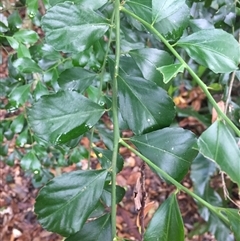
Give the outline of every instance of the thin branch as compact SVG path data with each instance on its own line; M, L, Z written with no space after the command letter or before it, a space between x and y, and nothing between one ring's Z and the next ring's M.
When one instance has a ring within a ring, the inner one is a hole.
M144 234L145 230L144 215L145 217L144 213L146 197L145 180L145 169L146 165L145 162L143 162L141 168L141 178L140 176L141 190L142 195L141 204L140 215L139 215L141 230L141 241L144 241Z
M229 220L226 218L227 217L220 212L219 213L220 208L214 206L207 202L196 194L184 186L169 175L164 171L161 169L150 160L144 156L139 152L133 148L124 141L121 138L120 140L120 144L126 147L131 151L138 156L144 161L151 167L156 171L164 178L170 182L181 191L185 192L204 206L206 207L213 213L217 216L228 226L230 226Z
M236 134L240 137L240 131L235 125L220 108L210 93L207 87L204 82L200 79L194 71L183 59L168 41L150 24L138 16L134 14L134 13L123 7L121 7L121 11L131 16L135 19L139 21L141 23L150 31L155 35L157 36L159 40L161 40L172 53L179 61L188 71L195 81L196 81L207 97L209 101L213 106L220 117L233 129Z
M116 175L117 169L116 171L117 162L118 148L120 136L119 130L118 115L118 104L117 100L118 92L118 87L117 80L119 71L120 53L120 4L119 0L115 0L114 4L115 18L115 36L116 40L115 59L114 75L113 79L112 88L112 101L113 123L114 127L113 134L113 145L112 166L112 187L111 192L112 190L111 197L111 215L112 233L112 237L114 241L117 240L116 233L116 210L117 212L116 205Z

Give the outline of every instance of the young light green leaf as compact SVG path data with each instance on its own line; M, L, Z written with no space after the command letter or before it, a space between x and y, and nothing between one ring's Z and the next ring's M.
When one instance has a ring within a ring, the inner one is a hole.
M166 86L167 85L163 83L163 77L159 71L157 71L157 67L159 66L171 64L173 63L173 59L170 55L170 54L164 51L152 48L143 48L145 49L133 50L128 53L132 56L132 57L138 66L141 71L144 78L151 81L155 82L159 87L165 88Z
M87 223L86 223L80 231L74 234L69 236L65 241L80 241L78 240L85 241L96 241L111 240L112 235L111 232L111 221L110 216L111 215L107 214L103 216Z
M227 174L231 178L233 182L236 182L240 187L240 167L239 163L240 157L240 151L238 146L232 134L226 126L220 121L216 121L204 132L202 134L198 140L199 151L206 157L213 161L217 163L221 170Z
M206 30L201 30L194 33L186 37L181 38L177 43L177 45L185 49L191 58L195 60L198 63L202 65L207 67L216 73L225 73L233 71L237 69L239 62L240 50L240 46L238 42L234 38L232 35L220 29L204 29Z
M72 139L76 138L87 131L94 126L104 112L104 108L93 102L88 99L82 95L74 91L67 91L63 92L59 92L52 95L44 96L30 108L28 110L28 116L29 122L33 130L38 137L42 139L50 142L56 144L66 143Z
M51 180L47 185L42 188L36 200L35 209L39 221L44 228L50 231L58 233L64 236L68 236L80 231L90 214L92 213L96 206L102 193L107 174L107 170L90 170L84 171L80 170L64 174Z
M184 229L183 222L175 194L172 194L168 199L164 201L154 215L149 224L145 233L144 237L144 241L184 241Z
M73 67L73 68L65 70L59 76L58 83L60 87L66 90L75 90L80 93L82 93L88 86L92 84L97 75L94 73L92 73L82 68L78 67Z
M65 52L79 52L90 47L95 41L102 37L109 27L109 22L104 18L92 10L83 6L75 4L71 2L65 2L54 6L50 9L42 19L42 27L46 35L46 42L53 46L57 50Z
M175 115L175 109L174 104L172 100L168 95L166 91L159 87L152 81L148 81L142 78L128 76L128 75L121 74L118 79L119 89L119 103L120 111L124 120L125 120L130 128L135 134L139 134L144 133L168 126L170 125Z
M27 9L28 15L31 19L34 17L38 10L38 0L26 0Z
M171 65L163 66L156 69L158 70L162 73L163 77L163 82L166 84L179 73L183 73L184 69L184 66L181 64L173 64Z
M166 172L176 180L181 181L188 171L190 167L192 161L196 156L198 152L191 148L196 143L196 139L194 134L190 131L179 128L173 127L175 128L166 128L142 135L131 138L131 140L141 153L149 159L160 168Z

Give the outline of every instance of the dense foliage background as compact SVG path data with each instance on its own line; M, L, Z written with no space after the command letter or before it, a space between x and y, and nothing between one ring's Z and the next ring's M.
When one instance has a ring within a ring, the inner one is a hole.
M128 236L120 235L121 231L117 223L115 203L124 206L128 186L115 185L117 178L126 167L126 156L140 157L139 161L134 162L138 173L134 180L135 215L138 220L137 227L140 234L135 239L150 241L161 240L187 240L209 232L219 241L240 240L239 230L240 220L239 214L240 156L239 145L240 129L240 73L239 69L240 55L240 1L208 0L202 1L166 0L162 1L148 0L111 1L103 0L96 1L80 0L69 1L59 0L21 0L16 2L2 1L0 17L0 37L2 60L0 89L1 107L0 140L0 157L4 167L19 164L26 175L30 176L35 189L42 187L36 200L35 212L40 223L46 229L66 237L66 241L75 240L127 240ZM167 195L148 223L144 218L152 207L147 197L149 192L146 179L149 173L163 180L164 185L175 187ZM199 220L188 227L179 208L179 202L182 192L195 199ZM75 170L62 175L63 168L74 165ZM149 169L142 163L147 163Z

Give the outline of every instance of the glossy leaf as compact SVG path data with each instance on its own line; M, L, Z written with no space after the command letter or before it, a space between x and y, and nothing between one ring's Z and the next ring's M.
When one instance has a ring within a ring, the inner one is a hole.
M31 58L31 54L30 54L29 50L24 44L20 43L17 50L17 54L18 58L22 58L26 57L27 58Z
M107 169L111 167L112 165L112 158L113 152L109 150L99 148L95 147L93 149L97 156L100 162L102 168ZM120 172L122 170L124 161L121 155L119 153L117 156L117 172Z
M29 95L30 90L30 86L29 84L25 84L27 85L19 86L15 87L11 92L9 95L9 99L15 102L16 103L16 107L17 107L24 104L27 100Z
M216 240L219 241L236 241L231 233L231 231L227 225L217 217L215 215L211 214L208 221L208 228L209 232L213 234L214 235Z
M80 231L68 237L65 241L80 241L78 240L85 241L96 241L111 240L112 235L111 232L111 221L110 216L111 215L107 214L105 215L87 223L86 223Z
M5 16L3 15L5 14L0 13L0 32L3 33L8 31L9 30L8 25L7 17Z
M104 108L89 100L85 97L78 93L73 91L67 91L65 92L59 92L55 94L47 96L44 96L37 102L28 110L28 116L29 122L33 130L38 137L44 140L49 141L56 144L65 143L72 139L76 138L90 129L99 119L104 112Z
M173 63L173 59L170 55L170 54L164 51L152 48L143 48L145 49L133 50L129 52L129 53L132 57L138 66L141 71L144 78L148 80L153 81L159 86L163 88L167 87L166 86L163 82L163 77L161 73L156 69L160 66L161 66Z
M201 195L205 194L204 193L205 188L209 181L211 176L215 173L216 169L216 167L215 163L209 160L199 153L197 157L194 160L191 167L191 172L190 176L194 184L194 190Z
M134 13L149 23L168 39L178 39L182 34L188 23L189 19L189 9L184 0L164 0L160 1L156 0L151 1L151 0L140 1L134 0L130 0L132 1L127 1L127 4L131 9Z
M27 128L24 130L17 136L16 141L16 146L23 147L24 147L24 146L27 142L29 138L29 135L28 128Z
M107 0L90 1L88 0L72 0L71 2L75 4L79 5L92 9L96 10L97 9L104 5L107 1ZM67 1L65 0L49 0L49 3L53 6L59 3L62 3Z
M147 132L162 128L170 125L175 115L175 111L174 104L172 100L168 95L166 91L156 85L154 82L145 80L146 79L135 77L131 77L123 74L118 78L119 92L119 107L123 118L127 123L131 130L136 134L140 134L144 132Z
M217 163L221 170L225 172L230 178L240 186L240 167L239 163L240 157L240 151L238 146L234 138L231 133L226 126L220 121L216 121L204 132L202 134L198 140L199 151L206 157L213 161Z
M38 10L38 0L26 0L27 8L28 16L31 18L33 18L37 12Z
M12 37L8 36L6 36L6 38L8 42L13 49L18 49L19 45L18 41Z
M40 162L33 151L31 151L26 154L25 154L23 158L22 158L20 163L22 168L25 170L31 170L33 171L41 169L41 164Z
M20 30L13 35L14 38L19 42L26 44L33 44L37 42L39 38L38 34L35 31L31 30L21 29L23 30Z
M21 132L24 126L24 123L25 119L23 114L19 115L15 118L11 124L10 129L11 127L11 129L14 133L18 133Z
M33 95L35 99L36 102L38 100L42 97L40 96L47 95L49 94L49 92L46 86L40 81L38 81L33 93Z
M102 193L107 174L107 170L92 170L84 171L76 171L64 174L51 180L47 185L42 188L36 200L35 209L39 221L44 228L50 231L58 233L64 236L72 235L80 230L96 206Z
M59 76L58 83L60 87L66 90L75 90L81 93L90 85L91 85L93 81L96 77L96 74L90 72L82 68L78 67L73 67L73 68L65 70Z
M155 28L161 33L165 35L168 39L171 35L171 38L176 39L180 37L182 35L183 31L187 25L189 20L189 9L185 2L185 0L152 0L152 23Z
M229 209L225 209L221 212L225 213L230 222L231 228L233 232L236 239L236 241L240 241L240 234L239 230L240 224L240 217L239 210L235 209L233 209L227 208Z
M25 73L32 73L37 72L39 73L43 71L41 69L35 61L29 58L25 57L21 58L19 58L13 62L13 66L19 70L20 72Z
M131 140L141 153L149 159L160 168L166 172L170 175L176 180L181 181L188 171L190 167L192 161L195 157L197 153L196 151L192 149L193 146L196 142L195 135L190 131L174 127L176 128L166 128L142 135L131 138Z
M191 58L195 60L198 63L202 65L207 67L216 73L227 73L236 70L240 60L239 61L240 51L240 47L239 43L235 40L233 36L224 31L220 29L207 29L205 30L201 30L190 35L186 37L181 38L177 43L177 45L185 49Z
M162 73L163 77L163 82L166 84L179 73L183 73L184 69L184 66L181 64L171 64L173 65L168 65L157 68L157 70L158 70Z
M172 194L168 199L164 201L154 215L149 224L145 233L144 237L144 241L184 241L184 229L183 222L175 194Z
M105 185L104 188L101 198L106 206L111 207L111 197L112 189L111 191L112 185ZM120 202L123 198L125 194L125 189L122 187L117 185L116 188L116 204Z
M71 2L65 2L54 6L50 9L42 19L42 27L46 35L46 41L56 49L65 52L69 52L82 51L88 48L97 40L102 37L109 27L108 21L97 13L90 9L80 5L76 5Z

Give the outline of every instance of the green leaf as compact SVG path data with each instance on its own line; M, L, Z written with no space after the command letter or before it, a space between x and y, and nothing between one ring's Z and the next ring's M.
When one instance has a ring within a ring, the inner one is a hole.
M111 167L112 165L112 158L113 152L109 150L99 148L95 147L93 149L97 156L100 162L102 168L107 169ZM117 156L117 173L121 171L123 167L124 161L121 155L119 153Z
M39 38L38 34L35 31L31 30L22 29L18 31L19 32L14 33L13 37L19 42L21 43L28 44L33 44L37 42Z
M129 53L132 57L138 66L141 71L144 78L148 80L153 81L159 86L163 88L166 88L166 86L163 82L163 77L159 71L157 71L157 67L164 65L171 64L173 63L173 58L167 52L160 50L152 48L145 48L143 49L130 51Z
M9 95L9 99L15 102L17 107L24 104L27 100L29 95L30 89L30 84L25 84L27 85L19 86L15 87L11 92Z
M65 52L79 52L90 47L93 43L103 36L109 27L108 21L89 8L84 8L84 6L76 5L71 2L65 2L54 6L50 9L42 19L42 26L46 36L46 41L56 49Z
M41 225L47 230L61 234L63 236L68 236L77 232L81 229L91 213L92 213L96 206L102 193L107 174L107 170L90 170L84 171L80 170L64 174L51 180L47 185L42 188L36 200L35 211L38 216L38 219Z
M107 214L103 216L87 223L86 223L80 231L68 237L65 241L80 241L78 240L85 241L96 241L111 240L112 236L111 231L111 221L110 216L111 215Z
M104 108L93 102L88 99L82 95L74 91L63 91L52 95L44 96L30 108L28 110L28 114L29 122L33 130L38 137L42 139L56 144L65 143L72 139L76 138L90 129L99 119L104 112Z
M229 220L230 222L231 228L234 234L236 241L240 241L240 234L239 230L240 224L240 217L239 210L235 209L231 209L229 208L227 209L223 209L222 212L224 212Z
M36 14L38 10L38 0L26 0L27 9L28 15L30 18L30 19L34 17Z
M41 164L37 157L36 156L33 150L32 150L29 152L22 158L20 163L22 168L25 170L31 170L33 171L41 169Z
M11 129L14 133L18 133L21 132L24 126L25 119L23 114L21 114L19 115L15 118L11 124L10 129L11 127Z
M107 3L107 0L90 1L88 0L72 0L71 2L77 5L79 5L95 10L101 7L106 3ZM59 3L62 3L67 1L65 0L49 0L50 5L53 6Z
M194 191L203 196L205 188L209 181L211 176L215 173L216 169L216 166L214 162L210 161L202 155L199 153L197 157L194 160L191 167L191 172L190 176L194 184Z
M63 71L60 75L58 81L59 86L65 90L75 90L81 93L90 85L91 85L96 77L96 73L92 73L82 68L78 67L73 67L73 68Z
M166 91L156 85L154 82L145 80L145 79L136 77L132 77L127 75L120 74L118 78L119 92L119 107L123 118L127 123L131 130L136 134L140 134L144 132L147 132L162 128L170 125L175 115L175 108L174 104L172 100L168 95Z
M5 14L0 13L0 33L3 33L8 31L9 30L8 25L7 17L5 16L3 15Z
M49 92L46 86L40 81L38 81L33 93L34 98L36 101L40 99L42 97L40 96L47 95L49 94Z
M24 44L20 43L17 50L17 54L18 58L24 58L22 57L31 58L31 56L29 50Z
M236 182L240 187L240 167L239 163L240 157L240 151L238 146L234 138L228 128L220 121L216 121L205 131L202 134L198 140L199 151L206 157L215 162L219 165L220 169L225 172L231 178L233 182Z
M196 142L195 135L191 132L187 130L180 128L175 127L173 128L166 128L149 133L144 135L132 137L131 140L141 153L149 159L160 168L166 172L175 179L179 181L186 175L188 171L192 161L195 157L197 153L196 151L192 149L193 146Z
M190 14L189 13L189 9L185 2L185 0L152 0L152 23L155 28L161 33L167 37L165 38L171 38L176 39L180 37L182 35L183 31L187 26L189 19Z
M184 0L162 0L160 1L156 0L150 1L152 0L141 0L143 1L136 0L132 0L126 2L126 3L136 15L143 19L149 23L168 39L172 39L174 40L179 38L182 34L188 23L189 19L189 9Z
M231 72L237 69L239 62L240 51L240 47L239 43L235 40L233 36L224 31L220 29L208 29L204 30L201 30L186 37L181 38L177 43L177 45L185 49L191 58L195 60L198 63L202 65L207 67L216 73L224 73Z
M6 36L6 38L11 47L16 50L17 48L18 50L19 45L18 41L13 38L14 37Z
M104 188L101 198L105 204L109 207L111 207L111 197L112 189L111 191L112 185L105 185ZM123 198L125 194L125 189L122 187L117 185L116 188L116 204L120 202Z
M13 66L19 70L20 72L25 73L29 73L40 72L38 73L42 72L41 68L39 67L35 61L29 58L25 57L21 58L19 58L13 62Z
M29 135L28 130L28 128L27 128L21 132L17 137L16 142L16 146L22 147L27 143Z
M168 199L164 201L154 215L150 222L144 235L144 241L184 241L184 229L182 217L179 208L175 193L174 195L173 193Z
M208 221L208 231L214 235L216 240L219 241L235 241L232 234L231 235L231 231L227 225L217 217L213 214L211 214ZM238 228L239 230L239 227Z
M171 65L163 66L156 69L158 70L162 73L163 77L163 82L166 84L180 72L183 73L184 69L184 66L181 64L173 64Z

